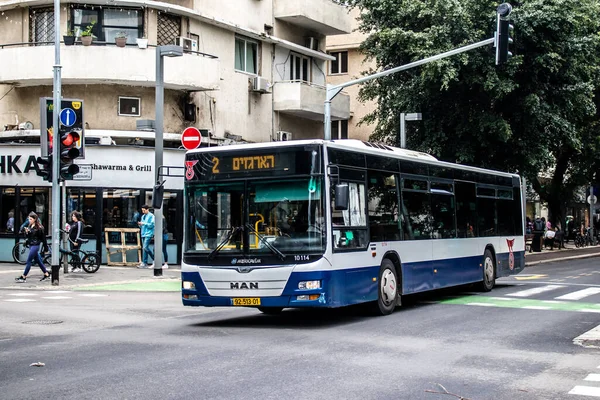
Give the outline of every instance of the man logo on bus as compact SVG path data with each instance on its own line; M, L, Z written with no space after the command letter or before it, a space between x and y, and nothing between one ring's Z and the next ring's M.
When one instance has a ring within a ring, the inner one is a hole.
M185 165L186 169L185 176L187 180L190 180L194 178L194 172L193 168L198 162L198 160L195 160L191 161L185 161Z
M515 239L509 240L510 239L506 239L509 250L509 269L512 270L514 269L515 262L514 257L513 247Z

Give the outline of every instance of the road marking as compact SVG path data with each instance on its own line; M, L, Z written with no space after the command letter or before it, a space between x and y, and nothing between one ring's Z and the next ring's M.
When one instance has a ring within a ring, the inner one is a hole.
M542 310L548 310L552 309L550 307L542 306L525 306L521 308L525 309Z
M38 294L34 293L7 293L7 295L12 296L35 296Z
M483 303L466 303L466 305L475 306L480 306L493 307L494 305L495 304Z
M513 293L507 294L507 296L520 297L528 297L534 295L540 294L545 292L554 290L565 287L561 285L546 285L548 286L543 286L525 290Z
M34 302L37 300L33 299L24 299L18 298L20 299L8 299L3 301L10 302Z
M587 396L600 397L600 388L598 387L579 386L575 386L569 393L570 394Z
M72 293L72 291L56 290L52 290L54 291L47 291L47 293L60 294L68 293Z
M599 348L594 344L600 340L600 325L593 328L573 339L573 343L580 346L584 347Z
M67 299L71 299L74 297L66 296L50 296L48 297L42 297L42 299L49 299L56 300Z
M84 297L106 297L109 295L105 294L96 294L93 293L89 294L79 294L79 296Z
M589 288L585 289L574 292L561 296L555 298L555 299L560 300L577 300L600 293L600 288Z
M600 382L600 374L588 374L588 376L583 380L590 381Z
M493 306L503 308L528 309L550 311L566 311L577 312L600 313L600 304L580 302L570 302L548 301L524 298L518 298L510 299L513 301L501 300L499 298L488 296L479 295L477 296L450 297L441 299L438 303L442 304L463 305L474 305L479 306L485 304L485 306Z
M516 276L515 275L515 279L520 281L521 280L532 280L544 278L548 276L548 275L539 274L525 275L521 274Z
M582 309L579 311L583 312L600 313L600 310L596 309Z

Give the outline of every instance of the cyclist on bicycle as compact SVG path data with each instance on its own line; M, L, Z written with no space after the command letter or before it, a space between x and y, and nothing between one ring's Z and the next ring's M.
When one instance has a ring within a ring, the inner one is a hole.
M73 211L71 215L72 223L71 221L69 232L69 237L70 247L72 252L80 249L81 241L81 236L83 232L84 222L81 213L77 211ZM73 272L77 270L81 270L81 266L77 267L74 267Z

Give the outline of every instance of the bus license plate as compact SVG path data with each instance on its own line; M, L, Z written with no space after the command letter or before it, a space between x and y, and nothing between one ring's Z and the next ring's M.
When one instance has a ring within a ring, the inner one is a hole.
M260 306L261 304L261 299L259 298L232 298L233 306Z

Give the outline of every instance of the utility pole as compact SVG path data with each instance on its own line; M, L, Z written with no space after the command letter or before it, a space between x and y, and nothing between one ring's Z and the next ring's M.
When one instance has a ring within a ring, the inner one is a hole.
M61 105L61 76L60 53L60 0L54 0L54 24L55 36L54 40L55 52L55 63L53 69L53 118L52 153L53 157L52 174L52 190L51 194L52 206L52 222L51 220L52 232L51 283L54 287L59 285L59 279L60 233L60 188L59 184L60 168L59 116ZM41 134L47 135L47 132L41 132Z

